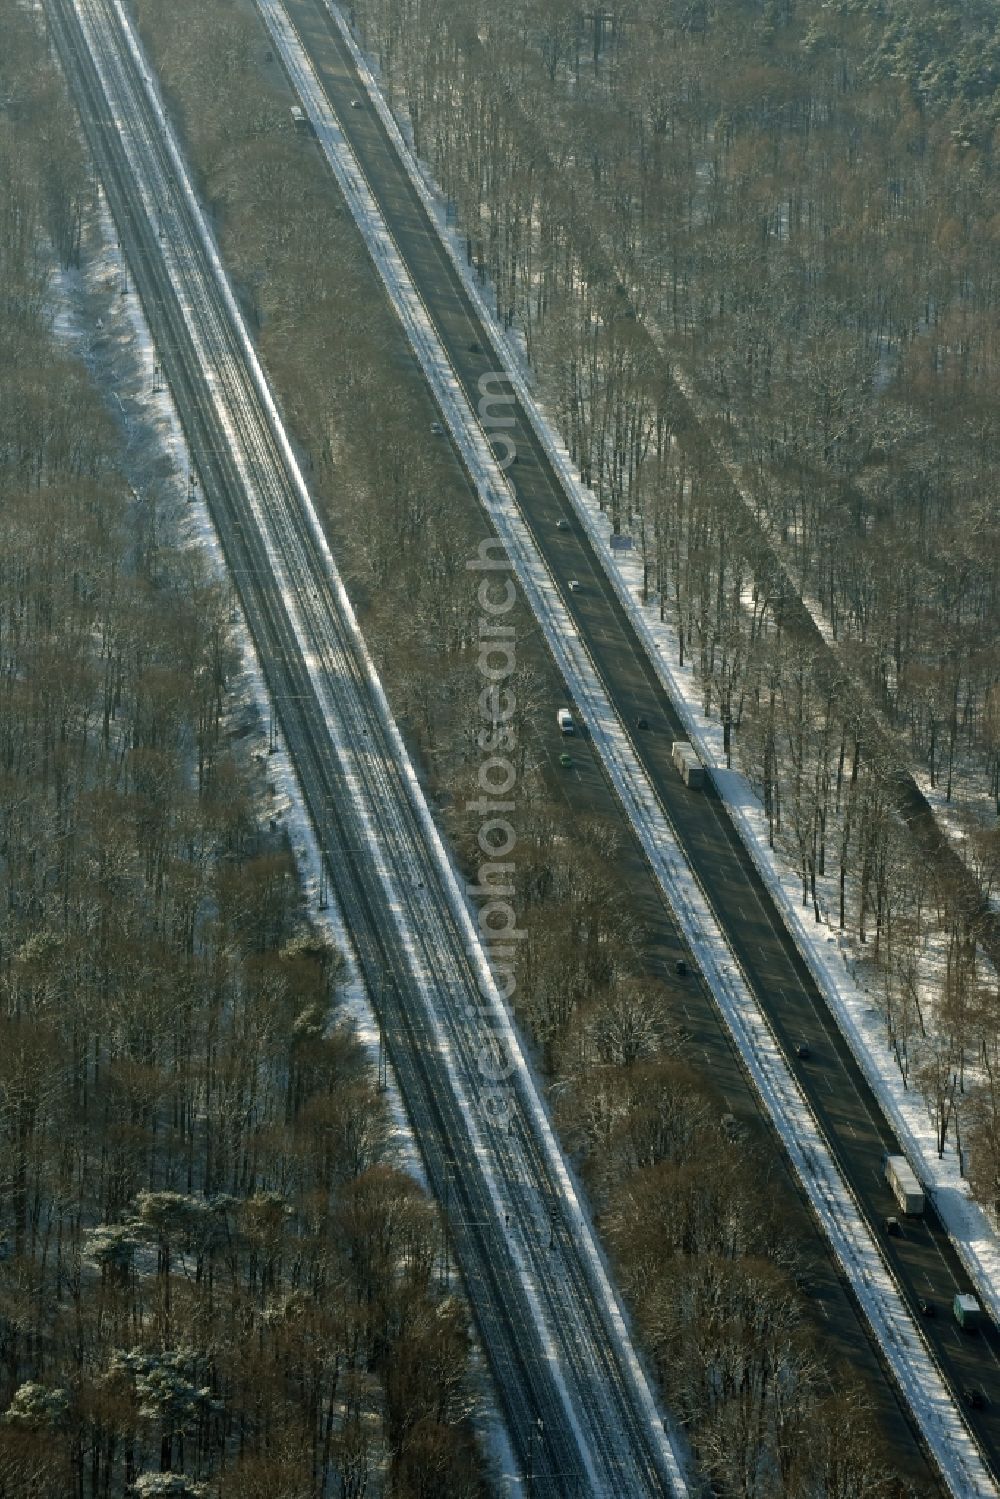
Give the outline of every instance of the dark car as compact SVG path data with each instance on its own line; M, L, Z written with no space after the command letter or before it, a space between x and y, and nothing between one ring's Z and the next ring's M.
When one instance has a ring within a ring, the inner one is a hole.
M932 1317L936 1315L936 1309L935 1304L922 1297L918 1298L918 1308L922 1316L927 1317Z
M898 1237L902 1237L902 1229L897 1217L889 1215L884 1220L884 1228L887 1235Z
M469 352L476 354L482 353L482 348L479 342L475 340L469 341L468 348Z
M807 1059L811 1056L811 1051L807 1042L799 1042L796 1047L796 1055L801 1059Z
M977 1409L983 1409L986 1404L986 1398L982 1389L974 1386L969 1386L964 1389L963 1394L963 1398L965 1402L970 1408Z
M636 725L639 730L649 730L649 721L644 715L637 717Z
M675 972L680 977L686 977L688 972L688 965L685 959L681 958L676 961L675 966Z

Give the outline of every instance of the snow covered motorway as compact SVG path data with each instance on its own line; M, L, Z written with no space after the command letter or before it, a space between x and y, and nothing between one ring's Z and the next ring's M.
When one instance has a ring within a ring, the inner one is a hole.
M357 222L490 519L504 541L522 587L661 886L699 960L757 1091L782 1138L815 1212L871 1326L886 1361L952 1494L964 1496L994 1494L997 1490L985 1462L806 1099L686 857L553 578L538 551L401 256L351 146L280 0L257 2L323 151ZM379 108L385 109L356 49L354 63ZM353 45L336 7L329 5L347 44Z
M664 1425L632 1346L621 1310L491 974L454 871L440 842L373 667L146 62L119 0L46 0L53 34L79 101L110 204L172 388L230 571L236 582L309 812L319 837L369 991L380 1007L397 1074L435 1191L448 1204L453 1240L517 1457L536 1495L687 1494L681 1448ZM497 1078L504 1082L503 1107L497 1107Z

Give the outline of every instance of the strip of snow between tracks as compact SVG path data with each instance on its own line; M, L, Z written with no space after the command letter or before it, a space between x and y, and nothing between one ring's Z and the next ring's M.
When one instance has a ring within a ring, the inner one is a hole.
M961 1415L816 1122L680 848L545 565L512 501L512 493L497 465L355 157L283 6L276 0L256 0L326 155L486 508L507 548L521 584L663 889L700 961L759 1093L785 1143L788 1153L950 1490L956 1495L991 1495L997 1492ZM342 23L369 93L378 94L371 74Z

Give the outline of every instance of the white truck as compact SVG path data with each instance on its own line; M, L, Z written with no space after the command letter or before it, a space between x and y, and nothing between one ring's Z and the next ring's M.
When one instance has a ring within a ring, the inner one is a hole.
M904 1155L886 1155L884 1165L884 1174L900 1209L906 1216L919 1216L923 1214L925 1202L924 1192L916 1175Z
M978 1300L974 1295L966 1293L957 1293L953 1300L953 1315L957 1323L967 1331L974 1331L982 1324L982 1309Z
M673 741L672 746L672 759L685 784L692 789L704 787L705 775L704 768L695 750L688 741Z

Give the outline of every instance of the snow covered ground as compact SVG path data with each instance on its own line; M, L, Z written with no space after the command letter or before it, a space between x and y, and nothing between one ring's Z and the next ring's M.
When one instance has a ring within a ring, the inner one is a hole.
M861 1218L807 1104L737 966L609 702L554 582L534 545L388 231L359 166L279 0L257 0L260 9L373 258L489 515L505 542L523 588L651 862L723 1010L748 1069L787 1146L788 1153L954 1494L994 1493L963 1422L938 1373L919 1329L907 1312L879 1248ZM556 463L572 489L581 517L610 561L610 548L601 517L569 468L569 461L531 401L521 372L498 332L494 342ZM608 568L644 635L651 638L651 622L635 605L635 579ZM355 48L356 59L373 101L402 149L406 150L367 66ZM429 199L430 191L411 159L413 178ZM692 729L704 740L706 732L691 713ZM330 6L346 37L351 38L342 17ZM454 260L465 273L461 255L451 242ZM735 788L721 785L731 798Z
M884 1017L865 985L866 972L856 944L840 933L828 912L818 925L801 905L799 880L769 847L767 822L762 805L743 773L726 768L721 725L701 712L702 691L692 667L678 667L678 643L673 626L660 620L657 600L642 604L642 558L638 552L611 551L611 523L590 489L583 483L557 433L534 397L522 347L501 329L474 268L466 262L464 238L449 226L445 200L426 167L415 158L379 88L374 63L362 55L338 6L327 0L328 7L351 48L371 97L396 145L449 253L491 335L494 350L509 375L575 505L578 514L671 699L677 705L755 863L777 903L802 954L938 1212L975 1286L996 1321L1000 1324L1000 1238L982 1209L973 1201L952 1138L939 1160L935 1131L926 1102L915 1089L906 1087L886 1034ZM821 613L816 622L826 632Z
M937 775L937 784L932 786L929 772L921 765L910 766L914 780L933 811L939 825L962 858L968 862L970 830L984 831L995 825L996 818L985 766L957 756L953 774L951 800L947 796L941 771ZM766 516L759 522L759 505L747 491L739 464L732 460L715 444L715 454L726 470L749 516L766 530L768 540L817 630L832 652L844 660L842 645L820 600L804 588L790 548L769 523ZM691 379L679 365L676 353L671 351L670 362L673 379L708 429L719 424L713 422ZM892 739L895 731L865 686L859 685L888 739ZM663 349L662 333L654 319L648 319L646 326L655 343ZM993 909L1000 911L1000 890L987 896Z
M94 226L95 249L87 260L83 278L62 278L55 330L84 356L108 389L111 406L121 415L127 436L126 474L144 504L156 507L159 525L177 545L195 547L206 557L213 575L224 582L227 576L219 540L199 489L188 486L191 463L181 424L169 390L157 377L158 357L139 299L133 292L120 296L127 273L111 217L103 203L99 223ZM250 721L254 729L243 741L255 760L266 765L266 781L276 789L257 810L261 821L271 817L285 825L310 922L345 958L348 973L338 992L334 1024L348 1017L376 1066L378 1054L378 1024L353 958L349 936L331 891L324 908L320 898L320 854L312 825L303 812L297 780L277 725L269 735L270 702L254 644L234 596L234 633L241 656L241 676L229 688L230 723ZM390 1072L387 1100L393 1121L394 1151L398 1164L426 1186L422 1163L406 1118L397 1086Z

